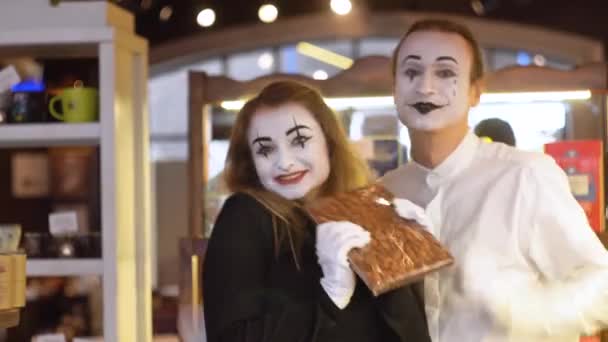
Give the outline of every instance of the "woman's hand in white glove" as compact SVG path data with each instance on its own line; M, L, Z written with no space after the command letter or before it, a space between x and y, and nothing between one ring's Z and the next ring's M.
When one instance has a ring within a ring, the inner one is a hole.
M333 222L327 222L317 226L316 249L318 260L323 272L323 276L320 282L323 288L335 305L341 309L347 306L354 292L356 283L355 275L350 267L347 259L347 255L350 250L354 248L360 248L366 245L370 240L370 233L358 225L347 221L337 221Z
M432 227L432 222L426 214L425 210L421 207L406 199L398 198L394 198L392 202L395 209L398 215L403 218L409 220L413 220L420 224L428 229Z

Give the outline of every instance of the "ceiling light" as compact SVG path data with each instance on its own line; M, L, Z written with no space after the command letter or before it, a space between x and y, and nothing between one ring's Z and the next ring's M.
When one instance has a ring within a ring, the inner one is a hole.
M481 95L480 103L514 103L537 102L554 101L577 100L588 100L591 96L591 90L579 90L577 91L558 91L536 92L525 92L503 93L485 93Z
M471 0L470 4L472 9L477 15L481 16L486 14L491 11L496 9L499 5L499 0Z
M546 63L546 59L543 55L539 54L538 54L534 56L533 60L535 65L540 66L544 66Z
M345 15L349 13L352 9L352 4L350 0L331 0L330 5L331 8L336 14L341 15Z
M325 63L336 67L342 69L347 69L351 67L354 62L351 58L338 54L334 52L306 42L301 42L297 44L296 49L300 54L313 58Z
M259 8L258 12L258 16L261 21L265 23L271 23L275 21L277 19L278 15L278 10L276 6L272 4L266 3L268 4L264 4Z
M152 5L152 1L150 0L141 0L140 5L140 7L144 10L146 10L150 9Z
M329 76L328 75L326 71L319 69L314 72L312 76L314 80L327 80Z
M485 14L485 8L483 4L480 0L472 0L471 2L471 6L472 10L476 13L475 14L482 16L481 15Z
M215 13L213 9L207 8L200 11L197 16L197 22L200 26L205 27L209 27L213 25L215 21L216 17Z
M161 21L168 21L171 17L173 13L173 8L169 5L167 5L162 8L159 13L159 17Z
M265 52L258 57L257 63L260 68L264 70L268 70L271 69L274 63L274 58L272 54L268 52Z

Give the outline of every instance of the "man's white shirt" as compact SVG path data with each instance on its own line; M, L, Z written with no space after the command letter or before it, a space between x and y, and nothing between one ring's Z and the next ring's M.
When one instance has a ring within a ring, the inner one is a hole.
M570 192L567 177L551 157L540 153L522 151L499 143L485 143L469 132L454 152L435 169L430 170L413 161L385 175L380 181L398 197L407 199L424 208L433 224L429 229L454 256L455 265L425 278L425 303L430 332L433 342L472 342L533 341L570 342L577 341L579 333L584 330L592 331L605 321L594 316L607 314L608 310L597 312L595 305L608 307L608 254L590 227L585 214ZM563 298L550 299L546 286L554 286L556 296L578 293L576 287L583 289L584 284L577 283L579 274L603 280L586 280L596 286L589 298L580 298L580 303L590 299L596 302L593 306L583 303L572 307L575 313L543 312L564 310ZM546 303L556 302L555 307Z

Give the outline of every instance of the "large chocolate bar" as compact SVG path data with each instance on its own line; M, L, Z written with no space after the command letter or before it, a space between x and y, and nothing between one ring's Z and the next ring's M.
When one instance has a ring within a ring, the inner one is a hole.
M414 221L401 218L391 206L393 195L378 183L365 188L317 200L306 208L314 220L319 224L330 221L349 221L360 225L371 233L371 242L363 248L355 248L349 252L348 257L354 271L365 283L375 296L419 280L427 274L436 271L453 263L453 258L447 250L436 240L434 236Z

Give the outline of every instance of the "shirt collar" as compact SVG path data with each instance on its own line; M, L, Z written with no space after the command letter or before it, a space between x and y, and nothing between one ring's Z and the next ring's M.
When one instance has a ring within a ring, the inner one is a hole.
M465 136L458 146L446 159L433 169L429 169L419 164L415 160L410 161L417 170L428 175L433 175L433 177L441 179L446 179L464 169L470 164L473 159L478 146L480 142L479 138L476 135L469 131Z

